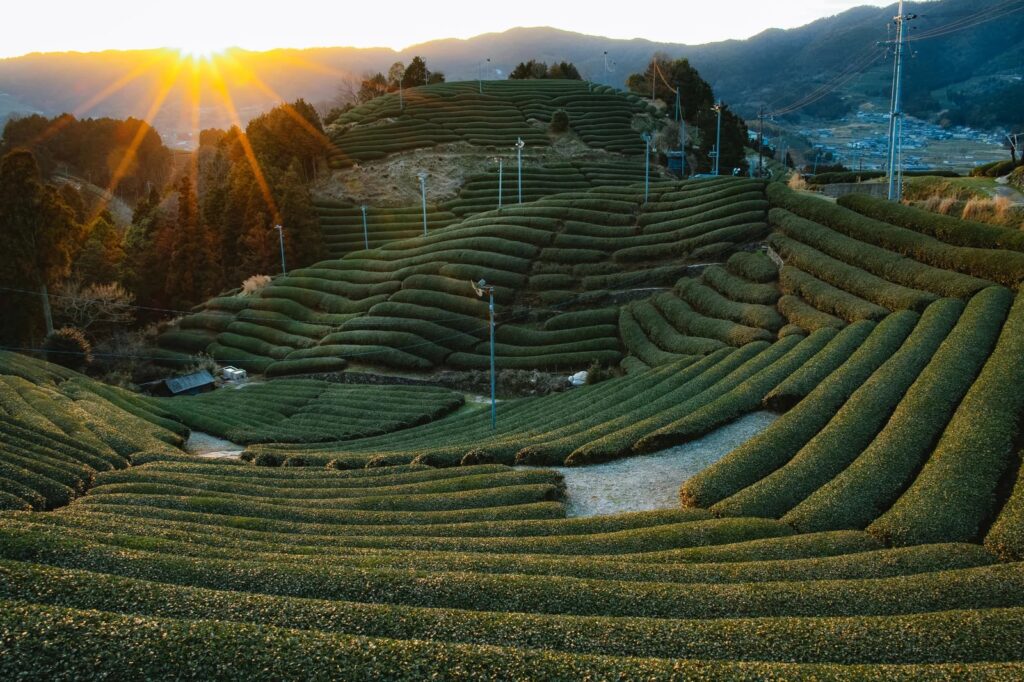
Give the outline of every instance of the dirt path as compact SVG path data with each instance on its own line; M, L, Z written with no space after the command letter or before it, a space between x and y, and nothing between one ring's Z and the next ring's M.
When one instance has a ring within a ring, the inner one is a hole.
M1005 197L1016 205L1024 205L1024 194L1016 189L1008 185L1006 178L1000 178L995 181L999 184L992 191L994 197Z
M566 485L567 515L571 517L595 516L625 512L678 508L680 504L678 496L681 484L766 428L779 417L771 412L758 412L746 416L700 439L651 455L630 458L593 466L579 467L552 467L563 476Z
M239 445L203 432L193 431L185 445L185 449L190 453L202 458L215 459L238 459L245 448Z

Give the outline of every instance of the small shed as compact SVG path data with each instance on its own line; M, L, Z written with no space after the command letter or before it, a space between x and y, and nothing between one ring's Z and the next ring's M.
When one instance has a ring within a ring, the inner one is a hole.
M200 393L211 391L215 388L215 379L208 371L204 370L190 374L166 379L162 381L162 392L169 396L192 395L196 395Z

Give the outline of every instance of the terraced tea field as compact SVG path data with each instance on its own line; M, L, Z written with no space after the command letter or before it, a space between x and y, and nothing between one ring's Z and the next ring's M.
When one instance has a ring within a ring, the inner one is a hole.
M641 131L664 121L664 115L635 95L588 83L556 80L486 82L481 94L476 83L449 83L422 87L377 98L344 114L327 129L332 146L330 165L336 172L333 180L320 186L324 196L315 203L328 252L334 259L365 248L423 235L423 214L419 199L399 207L391 195L366 200L367 186L380 184L380 177L400 178L411 187L418 186L414 173L403 167L409 163L426 172L446 153L456 153L459 163L435 168L429 183L427 219L429 230L443 228L466 216L559 193L642 182L645 175ZM547 129L554 113L561 111L569 115L570 127L568 133L550 134ZM432 185L438 175L444 185L451 184L454 173L457 193L447 190L435 200ZM521 183L514 145L520 140L526 144ZM360 200L327 198L352 185ZM347 169L365 165L365 174L352 182ZM504 174L500 180L495 156L504 158ZM463 166L489 170L464 176ZM367 204L365 231L361 205ZM654 177L662 175L655 164ZM572 140L568 147L558 142ZM480 159L491 159L481 167ZM425 154L410 155L415 149Z
M571 186L544 185L525 203L494 209L489 176L470 183L428 237L405 235L288 273L254 295L217 297L159 337L163 359L179 363L200 350L268 377L246 388L172 399L142 397L26 356L0 355L0 679L113 677L395 679L1019 679L1024 676L1024 390L1024 241L1014 232L851 195L835 204L776 184L733 178L655 182L647 199L631 178L595 178L571 164L559 171ZM679 483L679 505L653 511L572 517L560 468L622 461L642 468L645 456L717 436L767 412L755 434ZM441 370L484 370L489 366L487 305L469 284L482 278L495 285L497 367L566 373L590 367L617 370L601 381L550 395L502 399L493 430L488 408L430 383ZM480 108L494 103L464 87L435 102L428 88L395 113L393 97L374 101L380 123L350 128L361 135L378 126L401 146L403 125L488 145L487 131L430 113L458 97ZM245 445L241 460L204 461L181 450L192 428ZM514 133L548 110L505 96L492 112ZM410 385L355 384L352 370L402 376ZM338 140L353 158L379 148L354 136Z

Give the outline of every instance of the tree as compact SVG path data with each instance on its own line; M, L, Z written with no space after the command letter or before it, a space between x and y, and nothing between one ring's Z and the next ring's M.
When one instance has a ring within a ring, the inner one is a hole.
M400 61L396 61L389 69L387 75L387 84L390 90L397 90L402 80L403 80L406 69L405 65Z
M82 247L78 253L72 268L72 276L85 285L116 282L125 254L122 235L113 224L113 217L105 210L86 230L87 236Z
M294 164L275 182L277 200L285 230L286 244L289 260L296 266L305 266L323 259L327 255L318 219L309 192L302 182L298 167Z
M54 305L54 317L57 325L72 327L82 330L95 341L131 325L135 320L134 297L118 283L85 285L73 279L61 284Z
M142 305L153 307L166 305L165 286L167 267L167 256L174 231L172 223L161 208L161 197L155 188L151 188L149 195L136 206L131 225L126 232L124 242L125 256L121 265L120 281Z
M567 113L564 109L558 109L552 116L549 128L551 132L559 134L568 132L570 125L569 117Z
M532 59L526 62L519 63L512 71L509 76L509 80L544 79L558 79L583 80L577 68L573 63L564 61L553 63L550 67L544 62Z
M545 79L548 75L548 68L546 63L532 59L528 61L519 63L512 71L509 76L509 80Z
M156 131L145 121L132 118L121 120L109 118L77 119L68 113L51 119L37 115L10 121L5 125L0 153L23 147L35 154L43 177L49 177L58 170L79 176L91 183L103 187L114 185L118 194L131 202L145 195L150 185L163 187L172 170L172 155Z
M358 92L358 100L363 103L370 101L389 92L388 83L384 74L378 73L365 76L361 82Z
M32 341L36 336L40 311L47 324L47 331L51 331L48 288L69 274L74 248L80 242L81 225L75 221L73 210L64 203L57 191L42 182L38 166L32 153L26 150L15 150L5 155L0 162L0 238L4 246L4 258L0 259L0 285L12 289L39 291L41 300L36 299L28 306L25 296L6 292L0 299L0 320L0 337L4 342L18 344Z
M92 362L92 347L81 330L70 327L64 327L47 334L43 344L43 350L47 361L80 371Z
M425 62L421 57L415 56L405 70L402 80L403 87L408 88L421 86L427 84L429 77L429 71Z
M429 85L444 83L446 78L444 73L439 71L430 72L427 83Z
M576 80L583 80L577 68L573 63L563 61L561 62L552 64L548 70L547 77L553 79Z
M210 251L210 240L200 221L197 198L190 179L186 173L178 183L178 205L177 228L174 232L165 287L170 304L179 309L186 309L200 302L212 292L211 282L212 258Z
M324 157L329 145L319 116L314 107L301 98L290 104L280 105L250 121L245 132L258 159L264 165L271 165L282 170L288 168L294 160L299 160L304 178L313 180L319 160Z

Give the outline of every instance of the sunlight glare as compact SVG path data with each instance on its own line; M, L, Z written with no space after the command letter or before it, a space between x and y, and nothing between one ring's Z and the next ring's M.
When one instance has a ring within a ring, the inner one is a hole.
M177 49L182 58L189 58L195 61L207 61L224 52L227 48L223 46L214 46L197 42L193 44L183 44L178 46Z

